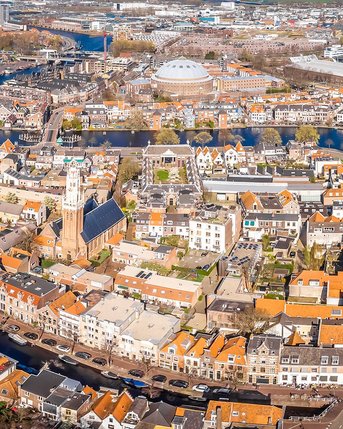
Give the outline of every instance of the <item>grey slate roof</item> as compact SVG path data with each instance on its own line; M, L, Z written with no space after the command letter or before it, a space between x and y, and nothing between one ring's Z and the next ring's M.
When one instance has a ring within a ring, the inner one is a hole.
M176 411L176 407L163 402L151 403L149 410L145 415L142 421L144 423L148 423L156 425L165 426L170 427Z
M43 370L37 375L31 375L21 386L22 390L27 391L35 395L42 396L40 397L47 398L51 393L51 389L57 388L64 381L66 377L48 370Z
M255 353L255 351L259 349L262 345L265 345L269 351L269 355L278 355L281 348L282 343L282 339L283 338L269 335L256 335L252 337L251 337L248 344L247 351L248 354Z
M84 217L84 221L83 230L81 235L85 242L88 243L101 234L122 220L125 216L121 209L113 198L110 198L109 200L87 213Z

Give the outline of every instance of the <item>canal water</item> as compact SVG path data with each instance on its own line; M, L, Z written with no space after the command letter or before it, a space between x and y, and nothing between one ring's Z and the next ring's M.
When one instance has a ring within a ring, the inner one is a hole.
M48 363L51 370L71 378L78 380L84 385L88 385L98 390L102 387L122 390L126 386L121 380L112 380L102 376L99 370L84 365L72 366L60 361L56 354L36 346L20 346L9 339L7 334L3 332L0 335L0 352L18 361L17 367L31 373L38 373L44 364ZM207 403L195 401L180 393L163 390L161 394L158 398L152 399L152 402L163 401L176 406L187 406L200 409L206 409ZM264 404L270 404L270 398L250 389L231 392L228 396L224 394L227 400L238 402L246 402ZM140 389L128 389L133 397L143 394ZM208 399L219 399L219 396L210 392L206 395ZM177 373L174 377L177 378Z
M149 141L153 143L156 136L156 132L150 131L139 131L135 132L134 131L85 131L81 132L81 141L74 146L88 147L98 147L109 141L112 147L143 147L147 145ZM320 139L319 146L325 148L331 148L343 150L343 130L323 128L319 128ZM233 129L232 134L241 136L243 145L253 146L259 141L263 128L257 127L251 127L247 128L241 128ZM6 138L10 139L13 143L17 142L20 146L26 144L19 139L20 132L15 130L11 131L0 131L0 145ZM280 132L283 144L294 138L296 129L292 127L280 127L276 129ZM217 130L211 131L212 140L207 146L216 147L223 147L224 143L223 138L223 133ZM194 132L188 131L178 132L182 144L194 138Z
M90 35L58 30L52 29L48 29L40 27L34 27L41 31L48 31L51 33L62 36L67 37L75 41L80 48L85 51L92 51L99 52L103 51L104 47L104 41L103 36L94 36ZM107 38L107 44L109 47L112 42L112 36L108 35Z

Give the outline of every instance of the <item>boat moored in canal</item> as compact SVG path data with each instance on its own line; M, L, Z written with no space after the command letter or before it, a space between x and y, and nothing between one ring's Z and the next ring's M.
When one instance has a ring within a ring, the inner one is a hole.
M28 344L28 341L20 336L20 335L13 333L9 333L8 336L11 340L22 346L24 346Z
M102 371L101 374L102 375L107 378L113 379L116 380L119 378L116 374L110 371Z
M72 358L66 355L58 355L58 358L62 361L68 364L74 365L75 366L79 364L79 362Z

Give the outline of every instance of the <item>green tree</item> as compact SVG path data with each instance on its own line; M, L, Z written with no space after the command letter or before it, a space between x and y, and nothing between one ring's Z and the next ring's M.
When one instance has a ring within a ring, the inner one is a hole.
M50 212L54 212L56 209L56 202L53 197L47 196L44 199L44 203L46 207L47 207Z
M11 192L9 192L5 197L5 201L9 203L16 204L19 202L19 198L18 197L15 193Z
M266 323L269 317L263 312L256 309L252 307L248 309L247 308L244 312L240 312L235 315L235 326L239 331L241 333L245 335L249 335L254 334L263 333L266 327Z
M126 127L131 130L138 130L147 129L146 124L144 118L143 112L135 109L126 121Z
M302 125L296 129L295 138L297 142L305 143L309 143L308 142L317 144L319 140L320 136L316 128L311 125Z
M262 246L264 251L268 251L268 250L270 247L270 237L267 235L263 235L262 238Z
M282 143L281 137L279 132L274 128L266 128L261 132L260 142L264 144L279 145L283 144Z
M176 145L180 143L180 139L175 131L171 129L164 128L158 132L155 139L156 144L161 145Z
M212 141L212 137L211 134L206 131L202 131L195 136L194 141L199 144L203 147L211 141Z
M110 141L107 139L102 143L101 147L105 150L109 149L112 146Z
M154 52L155 48L155 46L152 42L137 40L114 40L110 46L110 50L114 56L119 56L121 52Z
M127 157L126 159L125 157L119 167L118 180L120 184L126 183L129 180L136 176L137 176L140 171L140 167L139 165L134 159Z
M82 131L82 123L79 118L76 117L71 120L71 128L77 131Z
M206 53L205 58L207 60L214 60L216 57L216 55L214 51L210 51Z

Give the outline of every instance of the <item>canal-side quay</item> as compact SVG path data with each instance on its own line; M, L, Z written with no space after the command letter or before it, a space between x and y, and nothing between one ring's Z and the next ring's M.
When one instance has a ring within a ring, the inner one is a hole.
M141 380L151 387L143 392L146 396L153 391L161 389L160 394L151 400L161 400L176 405L194 406L198 408L205 408L207 400L216 399L263 404L269 404L282 406L319 408L331 402L334 398L343 399L343 388L332 389L328 388L318 388L315 394L312 389L297 389L293 387L286 387L265 385L255 386L247 385L229 386L227 382L212 381L191 377L186 374L173 372L156 367L152 367L117 356L112 352L111 359L111 365L101 366L94 363L90 360L84 360L74 355L78 352L83 351L91 354L93 358L100 357L108 360L106 352L83 346L78 343L73 343L57 336L46 333L42 335L42 331L14 320L9 319L4 326L0 338L0 351L17 361L20 368L32 373L38 373L42 367L48 367L53 371L78 380L84 385L88 385L98 390L109 388L119 391L129 387L121 380L126 377L135 378L128 374L129 369L142 369L146 374ZM9 339L6 330L11 323L19 326L21 337L27 332L37 333L39 337L25 346L18 345ZM65 353L80 363L76 366L69 365L59 360L58 356L60 352L54 347L50 347L40 341L47 338L54 339L59 344L69 345L74 352ZM166 382L162 384L153 382L150 378L157 374L161 374L166 376L168 380L177 379L188 381L190 385L188 389L182 389L171 386ZM193 391L191 387L199 383L205 383L210 387L210 391L204 395L206 402L201 402L191 399L195 397L201 397L200 393ZM215 395L212 390L219 387L228 387L232 390L229 395L225 394ZM114 372L119 378L118 380L108 379L100 373L107 370ZM133 389L132 394L136 396L143 393L140 389Z

